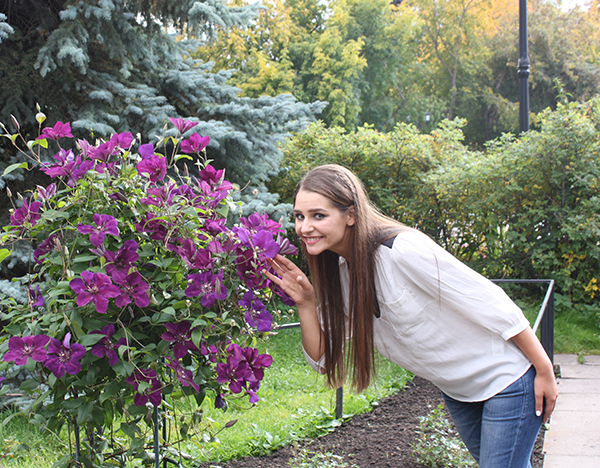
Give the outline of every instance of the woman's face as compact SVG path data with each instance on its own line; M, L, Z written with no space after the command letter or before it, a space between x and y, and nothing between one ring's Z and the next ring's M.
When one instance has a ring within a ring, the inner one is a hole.
M351 248L349 237L349 228L355 224L354 208L343 211L334 206L329 199L315 192L301 190L297 193L294 207L295 231L305 245L308 253L315 256L326 250L333 251L350 261Z

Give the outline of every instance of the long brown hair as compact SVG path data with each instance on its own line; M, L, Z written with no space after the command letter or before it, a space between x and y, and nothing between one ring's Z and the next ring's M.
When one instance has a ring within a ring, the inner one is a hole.
M314 168L299 182L294 195L294 206L299 190L318 193L331 201L334 206L344 212L353 207L355 214L355 224L349 227L349 241L352 253L349 263L349 274L348 323L346 323L340 278L339 255L331 251L325 251L317 255L310 255L302 246L308 260L311 276L314 284L324 329L324 341L325 369L329 386L340 386L344 379L346 366L351 369L352 385L357 391L361 391L368 386L375 370L374 363L373 322L377 306L374 253L382 242L408 227L380 213L370 201L362 183L354 173L339 165L329 164ZM344 350L349 339L350 345L345 363Z

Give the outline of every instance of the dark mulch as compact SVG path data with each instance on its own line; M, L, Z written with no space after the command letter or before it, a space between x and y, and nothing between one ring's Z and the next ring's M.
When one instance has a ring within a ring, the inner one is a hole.
M302 446L310 451L316 451L341 455L348 464L354 464L360 468L423 468L414 459L410 445L415 442L415 428L419 425L418 417L427 415L434 407L443 402L439 390L428 382L417 377L409 384L405 390L383 400L369 413L355 416L333 432L307 443ZM217 462L210 464L202 464L197 468L289 468L288 462L298 452L298 447L285 447L267 456L246 458L225 463ZM534 468L541 468L543 464L542 446L544 433L540 433L534 452Z

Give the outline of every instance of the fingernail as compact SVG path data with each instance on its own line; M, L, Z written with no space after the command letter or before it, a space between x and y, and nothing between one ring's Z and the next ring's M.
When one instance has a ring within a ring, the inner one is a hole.
M536 411L536 416L539 417L541 416L541 411L537 410Z

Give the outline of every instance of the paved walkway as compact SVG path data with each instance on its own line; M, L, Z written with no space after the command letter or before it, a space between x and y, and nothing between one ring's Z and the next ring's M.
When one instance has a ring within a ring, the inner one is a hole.
M545 433L544 449L545 455L543 468L600 468L600 355L586 356L583 364L578 364L576 355L565 355L559 354L554 356L554 363L560 365L561 371L561 376L558 380L559 395L556 407L550 421L550 429Z

